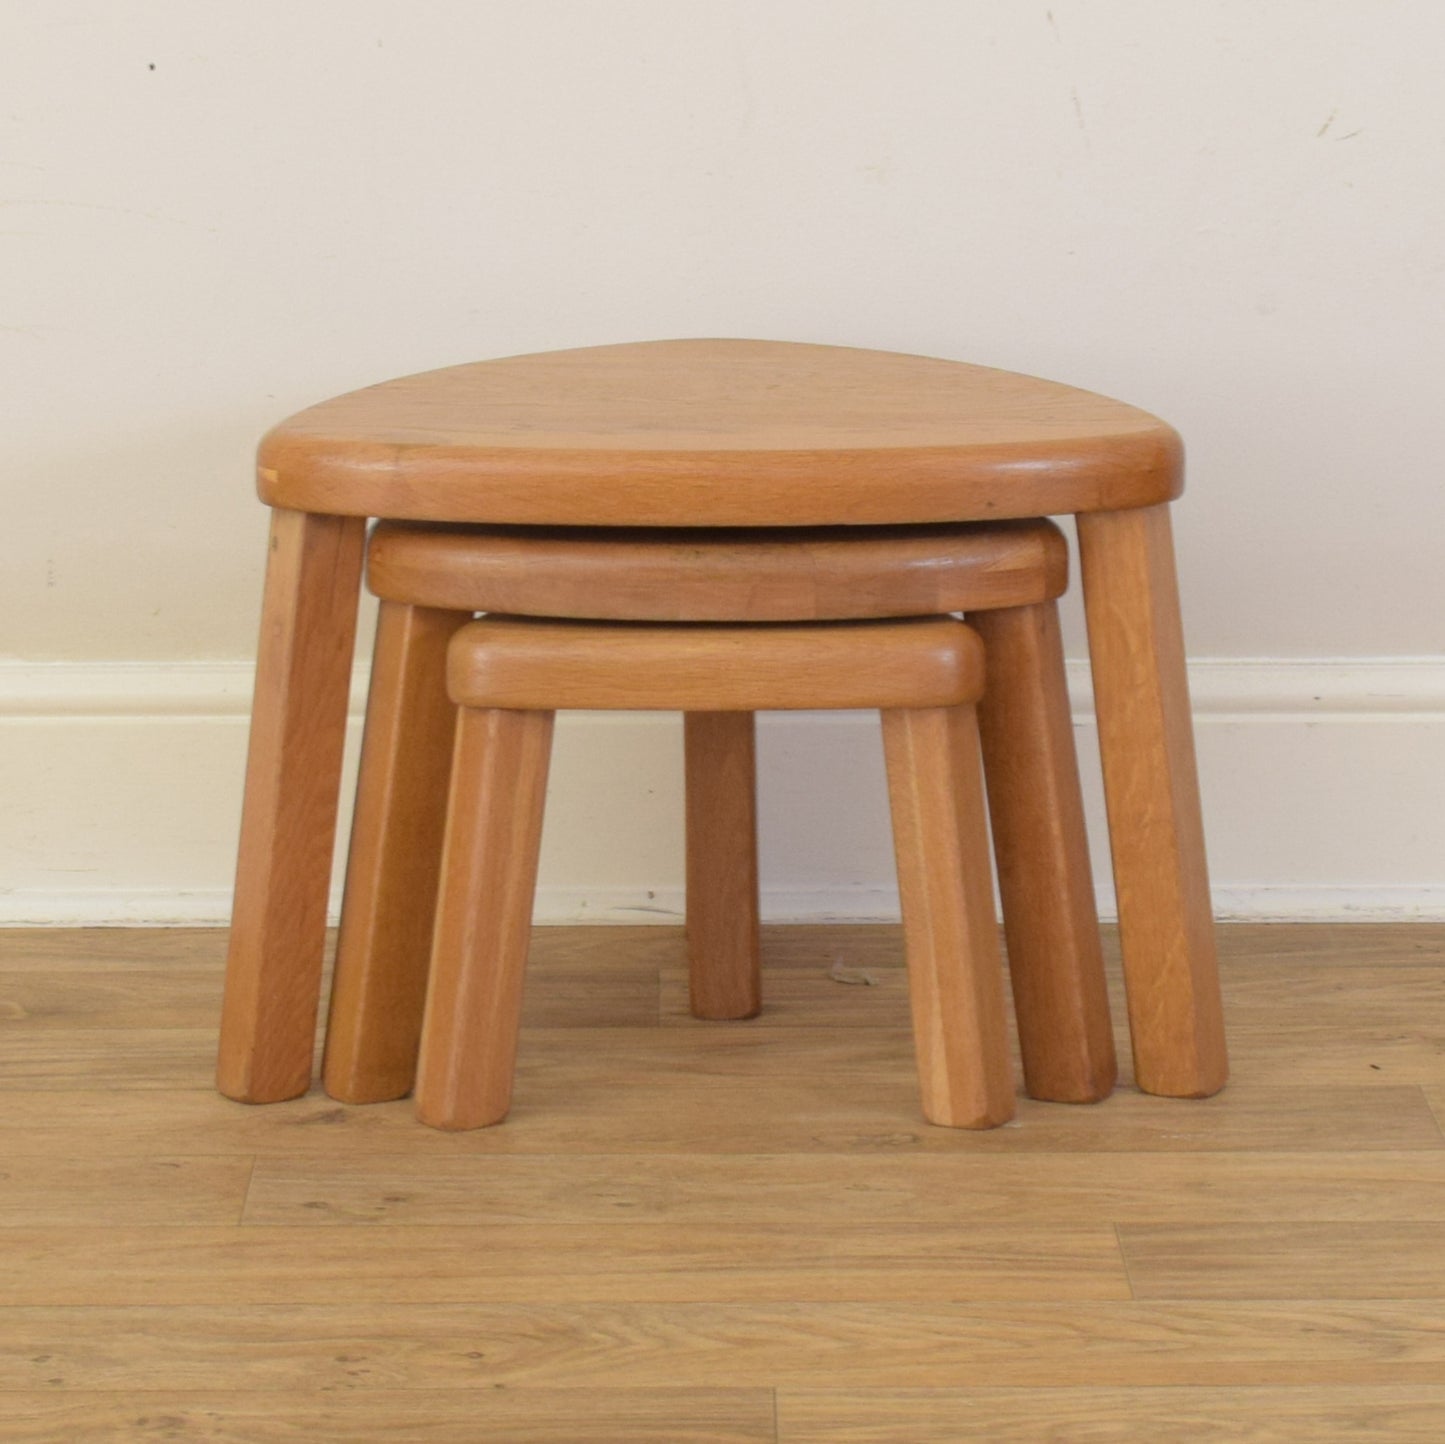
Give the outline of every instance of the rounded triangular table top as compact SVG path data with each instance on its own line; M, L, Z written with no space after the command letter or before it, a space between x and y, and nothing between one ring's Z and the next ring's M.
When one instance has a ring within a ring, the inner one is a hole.
M404 377L324 402L285 420L262 440L258 459L260 496L273 506L311 512L441 521L563 525L770 526L961 521L1134 508L1169 501L1181 488L1182 447L1170 426L1138 408L1056 383L970 364L878 351L753 340L674 340L599 347L486 361Z

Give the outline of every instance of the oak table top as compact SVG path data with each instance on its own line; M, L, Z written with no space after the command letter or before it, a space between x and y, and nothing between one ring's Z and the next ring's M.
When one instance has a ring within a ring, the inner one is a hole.
M1172 427L1139 408L1050 381L953 361L853 348L751 340L675 340L605 346L479 362L404 377L322 402L284 421L263 439L258 458L259 495L271 506L336 515L541 525L778 526L941 522L1131 509L1169 501L1182 489L1182 446Z

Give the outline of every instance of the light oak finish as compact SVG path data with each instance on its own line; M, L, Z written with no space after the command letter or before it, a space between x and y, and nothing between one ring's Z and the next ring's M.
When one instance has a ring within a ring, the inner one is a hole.
M24 1021L28 1037L45 1030L63 1033L91 1028L160 1031L212 1029L221 993L221 978L214 959L202 965L167 964L159 947L160 960L154 968L119 963L113 969L98 962L79 970L52 979L37 968L12 969L8 961L0 961L0 1023ZM528 1026L653 1026L658 1018L658 971L643 949L637 963L616 965L609 974L611 989L601 998L592 989L586 960L566 957L554 962L544 947L532 964L547 985L529 1005L526 1016Z
M273 1396L196 1389L170 1395L162 1415L146 1393L22 1393L6 1398L8 1415L27 1444L112 1444L167 1428L172 1438L230 1444L291 1444L300 1437L353 1444L397 1437L470 1444L481 1438L524 1444L774 1444L894 1444L903 1436L913 1444L958 1444L961 1420L975 1437L1003 1444L1038 1444L1041 1412L1062 1439L1148 1444L1163 1438L1183 1444L1297 1444L1301 1440L1349 1440L1359 1444L1435 1444L1445 1412L1445 1386L1302 1386L1136 1391L1125 1388L1050 1389L1042 1402L1036 1389L784 1391L776 1401L769 1390L482 1389L441 1391L410 1388L290 1392Z
M248 1155L262 1145L285 1155L346 1159L381 1151L425 1162L446 1155L662 1155L820 1154L881 1159L969 1151L1091 1158L1102 1172L1110 1166L1100 1155L1188 1153L1389 1153L1438 1147L1441 1131L1420 1087L1325 1082L1231 1087L1228 1106L1178 1110L1129 1088L1116 1091L1105 1108L1080 1110L1019 1100L1020 1127L978 1133L923 1127L918 1117L916 1068L908 1028L885 1030L866 1047L835 1047L832 1024L791 1030L744 1049L661 1044L675 1027L581 1035L576 1028L528 1030L518 1069L522 1099L510 1128L444 1134L417 1126L410 1101L350 1108L318 1095L287 1103L275 1124L238 1117L227 1099L190 1091L193 1079L209 1070L210 1052L203 1032L182 1033L183 1045L145 1071L155 1032L126 1045L120 1031L76 1037L47 1071L47 1051L36 1048L6 1097L33 1113L0 1130L10 1149L29 1158L44 1153L57 1127L86 1133L96 1157L126 1154L168 1156L179 1150ZM694 1024L684 1030L701 1044L718 1031ZM157 1111L158 1092L165 1092L168 1112ZM731 1070L719 1077L721 1057Z
M368 549L367 584L376 595L431 607L575 619L662 621L808 621L925 615L1034 604L1062 594L1067 582L1067 547L1061 532L1049 521L1029 520L959 526L784 528L770 530L456 527L383 520L373 529Z
M1228 1070L1169 513L1163 506L1138 511L1081 516L1078 523L1091 658L1117 898L1136 1079L1146 1091L1173 1096L1206 1097L1224 1086Z
M0 1026L23 1022L30 1038L42 1030L64 1031L74 1028L213 1028L222 992L213 959L206 967L135 966L112 968L96 963L82 972L72 970L69 988L56 989L57 980L39 967L15 967L8 959L0 960Z
M41 974L47 980L64 974L75 975L75 980L88 979L97 969L115 975L160 966L172 971L214 976L217 965L225 960L230 936L223 928L190 926L156 929L132 928L111 930L56 928L13 928L0 930L0 970L8 978L26 972Z
M453 634L472 614L381 602L367 714L323 1064L323 1081L330 1096L355 1104L397 1098L412 1091L421 1026L440 864L456 711L445 692L446 649Z
M403 1380L408 1387L461 1393L503 1389L770 1386L837 1390L976 1387L981 1376L1004 1386L1046 1388L1095 1385L1102 1374L1131 1391L1185 1386L1426 1385L1438 1386L1445 1351L1437 1303L1416 1301L969 1301L956 1304L857 1302L503 1303L474 1300L465 1303L219 1304L8 1306L0 1317L6 1389L178 1390L216 1388L222 1379L254 1397L279 1389L371 1392Z
M1301 1223L1392 1226L1434 1216L1445 1179L1445 1150L1280 1153L1243 1150L1166 1153L1115 1152L1102 1167L1097 1154L951 1151L872 1153L697 1154L680 1170L674 1156L627 1154L436 1156L420 1170L414 1154L375 1152L331 1158L292 1154L257 1159L242 1221L270 1225L456 1226L476 1222L559 1224L650 1220L659 1224L785 1225L807 1215L820 1229L897 1221L940 1226L958 1221L961 1198L969 1199L969 1216L980 1224L1024 1224L1068 1228L1100 1222L1186 1229L1196 1226L1204 1203L1213 1226L1272 1228L1282 1216ZM94 1181L153 1176L172 1159L90 1164ZM48 1223L37 1193L28 1193L4 1214L11 1223ZM86 1181L74 1171L68 1181L78 1191Z
M416 1083L417 1117L438 1128L470 1128L500 1121L509 1109L521 1015L523 974L528 944L554 719L552 712L465 709L459 714L439 892Z
M217 1087L232 1099L256 1103L283 1100L305 1092L311 1081L325 923L364 539L362 521L279 510L273 514L240 835L232 928L217 1066Z
M994 919L977 725L972 706L887 710L881 716L908 962L909 992L924 1114L931 1123L972 1128L996 1126L1014 1115L1014 1090L1007 1051L1000 962Z
M282 1410L288 1394L318 1391L365 1397L400 1385L480 1401L485 1393L587 1389L776 1387L846 1394L858 1391L978 1387L978 1381L1036 1390L1093 1385L1104 1376L1136 1398L1152 1388L1308 1387L1316 1398L1332 1387L1438 1387L1445 1350L1438 1305L1432 1302L1333 1302L971 1301L957 1304L754 1302L499 1304L475 1299L464 1304L223 1304L136 1306L10 1306L0 1313L0 1388L22 1390L152 1391L156 1406L182 1391L229 1387L258 1401L269 1395ZM1273 1418L1266 1399L1258 1419Z
M0 1434L44 1441L186 1436L232 1441L298 1438L574 1441L743 1438L775 1408L779 1440L951 1439L975 1419L986 1437L1036 1439L1041 1418L1082 1439L1437 1438L1445 1364L1445 1256L1438 1203L1445 1143L1420 1090L1370 1068L1369 1038L1415 1037L1419 1072L1445 1111L1445 1052L1432 996L1445 987L1445 927L1224 926L1219 933L1232 1032L1243 1040L1230 1089L1203 1103L1140 1096L1128 1082L1098 1108L1019 1102L1021 1127L971 1133L919 1124L897 927L765 927L765 968L782 983L838 1000L775 1030L701 1027L685 1016L686 950L679 927L535 930L523 1091L509 1127L453 1135L417 1127L407 1102L349 1108L316 1094L264 1109L241 1108L211 1091L211 1028L171 1007L172 980L220 989L225 935L180 929L0 932L0 1038L6 1105L0 1112ZM827 973L836 957L883 980L878 987L837 985ZM651 976L652 1026L617 1025L644 1001ZM1290 1055L1288 1080L1259 1072L1277 1049ZM658 983L671 978L677 1005L657 1012ZM1313 1044L1339 1034L1332 1058Z
M976 636L962 622L942 617L832 624L720 625L697 624L673 626L488 617L467 625L452 639L446 686L460 704L525 710L550 709L733 711L949 706L978 696L983 684L983 650Z
M588 1224L492 1223L481 1220L456 1226L319 1227L304 1225L7 1229L7 1306L52 1301L78 1306L236 1304L542 1303L845 1302L861 1299L921 1304L978 1300L1128 1300L1131 1294L1113 1227L1103 1224L1060 1228L956 1221L939 1225L868 1223L801 1231L797 1225L636 1225L625 1220ZM97 1247L104 1243L106 1269L96 1270Z
M891 1142L892 1102L917 1097L907 1011L893 1027L873 1034L861 1020L843 1027L844 1036L819 1046L816 1033L798 1023L731 1030L720 1044L699 1043L710 1075L685 1088L672 1074L695 1056L692 1045L671 1040L672 1028L609 1028L607 1047L596 1057L562 1061L540 1075L523 1052L519 1073L529 1110L545 1108L562 1095L604 1085L609 1068L625 1069L630 1086L645 1091L610 1137L626 1142L626 1127L636 1130L637 1146L670 1146L686 1127L703 1121L719 1129L717 1150L749 1148L748 1108L753 1106L753 1071L769 1063L788 1079L795 1103L839 1146L867 1148L873 1124L884 1128L882 1147L934 1147L917 1129ZM1438 1034L1422 1019L1393 1029L1404 1041L1392 1048L1392 1035L1372 1027L1356 1042L1322 1051L1316 1043L1325 1030L1297 1033L1244 1032L1236 1070L1248 1094L1238 1113L1197 1110L1197 1116L1152 1112L1144 1098L1131 1094L1117 1111L1073 1110L1067 1115L1028 1113L1028 1127L1041 1129L1038 1150L1111 1151L1165 1146L1172 1135L1181 1147L1249 1146L1230 1142L1246 1117L1248 1137L1273 1140L1271 1146L1321 1148L1324 1127L1294 1081L1307 1064L1343 1114L1339 1133L1361 1148L1391 1148L1437 1130L1420 1090L1437 1086L1444 1070ZM98 1050L95 1029L53 1030L0 1052L0 1078L7 1088L28 1094L58 1088L106 1087L120 1092L186 1088L199 1059L214 1061L214 1027L190 1029L115 1029L109 1045ZM848 1120L858 1116L827 1101L824 1087L855 1088L861 1072L883 1095L857 1105L865 1120L850 1128ZM695 1103L698 1115L690 1120L653 1117L659 1095L673 1103L679 1090ZM818 1147L801 1114L791 1138L801 1150ZM320 1121L344 1118L335 1103L314 1110ZM396 1121L381 1117L369 1127L388 1132ZM566 1146L583 1146L570 1132ZM167 1151L163 1138L153 1151Z
M483 1440L508 1444L766 1444L775 1442L773 1395L767 1389L532 1389L416 1390L399 1378L391 1388L353 1386L370 1371L353 1365L343 1390L328 1392L307 1388L278 1396L199 1389L170 1396L159 1413L155 1399L142 1392L55 1395L53 1391L11 1395L5 1400L6 1417L28 1444L104 1444L152 1438L232 1444L292 1444L303 1439L335 1444L374 1444L381 1440L424 1440L431 1444L474 1444Z
M1438 1439L1445 1414L1445 1385L1320 1387L1314 1386L1142 1390L1108 1387L1037 1390L976 1387L942 1390L814 1392L783 1391L778 1400L778 1439L794 1444L955 1444L962 1438L988 1440L992 1444L1037 1444L1041 1439L1126 1444L1286 1444L1348 1440L1356 1444L1429 1444Z
M1120 1240L1136 1297L1185 1299L1398 1298L1445 1298L1445 1220L1436 1209L1433 1217L1403 1221L1313 1220L1263 1223L1129 1224L1120 1227Z
M240 1154L218 1157L182 1154L178 1156L118 1157L40 1157L17 1169L8 1163L0 1174L0 1230L17 1226L43 1225L53 1227L230 1225L239 1222L238 1197L244 1198L254 1167L254 1160Z
M1117 1067L1057 611L1052 601L1029 607L971 613L969 619L983 642L987 658L988 684L978 709L994 845L1027 1092L1035 1098L1087 1104L1107 1096L1117 1080Z
M258 490L267 504L318 512L436 521L601 526L815 526L997 519L1145 506L1173 499L1182 484L1182 449L1177 435L1160 419L1122 403L1052 382L963 363L884 352L756 340L724 339L648 342L515 357L422 373L337 397L293 416L266 435L258 454Z
M755 727L753 712L692 712L684 713L686 918L691 1012L705 1021L753 1018L761 1009L760 918L757 842Z

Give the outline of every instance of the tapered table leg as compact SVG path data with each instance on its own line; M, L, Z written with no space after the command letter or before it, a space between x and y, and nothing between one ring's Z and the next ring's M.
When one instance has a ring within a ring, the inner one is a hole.
M686 790L686 929L689 958L691 1012L698 1018L718 1020L754 1017L761 1005L754 714L748 711L688 712L684 715Z
M510 1107L554 718L553 712L462 708L459 717L430 974L416 1084L417 1116L425 1123L445 1129L467 1129L502 1121Z
M971 705L942 708L886 709L881 715L903 918L909 990L924 1116L933 1124L986 1129L1012 1117L1015 1102L1006 1041L1001 967L994 914L977 726Z
M1094 686L1108 812L1136 1080L1145 1092L1197 1098L1217 1092L1227 1079L1227 1060L1169 510L1164 505L1137 510L1081 514L1078 527Z
M240 1101L269 1103L305 1093L311 1078L330 876L364 543L364 519L326 516L277 509L273 516L251 727L217 1071L219 1091Z
M456 715L446 689L446 649L453 634L472 614L381 602L325 1045L323 1081L329 1095L352 1104L404 1097L413 1086L432 936Z
M978 710L994 842L1026 1089L1035 1098L1065 1102L1094 1102L1110 1094L1116 1079L1117 1067L1056 605L1051 603L971 613L968 620L985 642L987 679Z

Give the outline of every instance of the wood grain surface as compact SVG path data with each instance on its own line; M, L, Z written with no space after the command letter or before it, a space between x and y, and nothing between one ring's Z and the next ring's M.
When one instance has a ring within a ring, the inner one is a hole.
M969 614L987 657L987 686L978 708L994 856L1003 907L1011 984L1018 1022L1025 1084L1032 1097L1061 1102L1094 1102L1109 1095L1117 1078L1117 1066L1057 610L1052 602Z
M311 1037L317 1011L364 538L360 521L277 510L272 519L237 863L227 979L216 1068L218 1087L228 1096L246 1102L273 1102L304 1094L312 1077Z
M471 614L382 601L379 612L326 1036L323 1081L329 1095L348 1102L373 1102L405 1096L413 1086L426 989L457 713L444 688L449 639Z
M258 457L258 490L267 504L315 512L423 520L553 525L760 526L916 523L1030 517L1151 505L1177 496L1182 484L1182 448L1170 426L1135 407L1049 381L952 361L849 348L739 339L700 339L626 344L484 361L397 379L318 404L281 423L262 440Z
M1445 926L1225 926L1219 941L1236 1076L1207 1101L1142 1095L1125 1065L1115 1095L1091 1107L1019 1101L1015 1124L981 1134L920 1124L897 927L764 927L765 1012L750 1023L705 1024L687 1015L687 954L680 928L537 929L533 941L516 1105L506 1127L452 1135L417 1125L408 1100L351 1107L313 1093L263 1110L238 1106L209 1087L225 934L198 930L0 932L0 1439L270 1441L494 1438L528 1444L1013 1440L1160 1441L1434 1440L1445 1422L1445 1021L1432 1003L1445 985ZM1105 939L1110 988L1120 984L1113 934Z
M656 621L802 621L926 615L1036 604L1061 594L1067 583L1067 547L1061 532L1048 521L1021 520L960 526L784 528L761 531L674 529L453 527L382 520L373 530L368 549L367 585L378 595L419 606L552 617Z
M469 706L522 709L680 710L691 711L944 707L974 699L983 689L983 649L975 634L960 621L944 617L806 624L736 625L562 622L516 617L487 617L467 625L452 639L446 679L452 699Z
M493 1440L511 1444L535 1444L563 1440L578 1444L766 1444L774 1440L774 1399L768 1390L497 1389L425 1393L403 1387L342 1394L319 1392L285 1397L278 1403L256 1394L203 1391L169 1397L161 1408L148 1394L20 1394L6 1400L10 1425L30 1444L112 1444L118 1440L147 1439L229 1441L233 1444L295 1444L302 1440L346 1444L375 1440Z
M1013 1073L1010 1064L1000 956L991 890L983 779L975 708L965 706L895 709L882 712L882 729L905 942L909 997L924 1116L932 1123L954 1127L991 1128L1011 1118L1015 1109Z
M1081 516L1078 529L1091 664L1124 962L1135 1074L1142 1088L1165 1096L1204 1097L1223 1088L1229 1070L1217 968L1217 957L1169 508L1160 506L1138 511Z
M751 1019L761 1008L760 902L758 864L755 715L751 712L694 711L684 714L686 931L689 960L689 1009L696 1018L714 1021Z
M463 710L459 713L415 1087L418 1117L437 1127L468 1128L501 1121L510 1106L554 722L552 711Z

